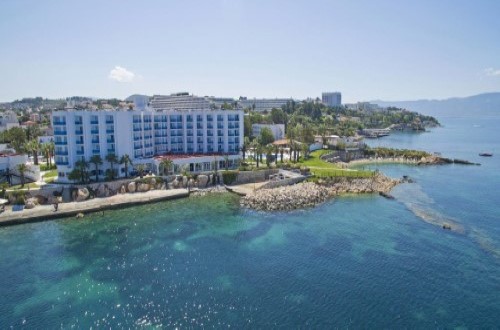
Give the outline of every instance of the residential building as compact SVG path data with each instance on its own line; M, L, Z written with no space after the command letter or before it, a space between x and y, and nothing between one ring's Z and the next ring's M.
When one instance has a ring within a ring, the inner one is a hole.
M1 113L0 114L0 132L7 130L13 127L19 127L19 122L17 118L17 114L14 111L8 110Z
M239 152L243 139L243 110L231 110L191 109L192 105L186 103L183 110L174 110L170 108L169 100L160 101L158 97L153 104L158 111L149 108L145 111L133 110L112 110L102 111L68 109L53 112L52 121L54 129L55 161L58 166L59 181L68 181L67 176L74 168L75 162L82 159L89 161L92 156L99 154L103 161L109 153L120 157L127 154L135 165L141 163L153 171L157 171L158 160L162 157L171 157L175 165L184 164L187 158L196 173L199 169L208 170L205 163L224 158L236 166L240 157ZM106 161L100 166L98 176L104 177L105 171L112 166ZM119 169L119 176L125 175L124 167L114 163L114 169Z
M172 110L206 110L210 109L210 102L207 97L202 97L191 95L186 92L167 95L154 95L150 101L150 105L153 109L157 111Z
M261 130L264 128L269 128L273 134L275 142L277 140L284 139L285 137L285 125L283 124L252 124L252 136L256 137L260 136Z
M322 103L326 105L326 106L333 107L341 106L341 93L339 92L323 92L322 95Z
M250 108L254 111L259 112L270 111L274 108L279 108L294 100L291 98L286 98L264 99L248 99L245 97L240 97L239 102L239 106L244 109Z

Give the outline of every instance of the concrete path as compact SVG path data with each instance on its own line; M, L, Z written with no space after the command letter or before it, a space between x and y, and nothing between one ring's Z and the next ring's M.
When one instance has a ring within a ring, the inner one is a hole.
M142 193L134 193L120 194L106 198L96 198L81 202L59 203L58 211L54 211L53 205L39 205L32 209L25 209L21 211L12 211L12 206L6 206L5 211L0 214L0 226L12 225L21 223L41 221L56 218L74 216L79 213L96 212L115 208L119 208L127 206L154 202L184 197L188 197L189 193L187 189L173 189L171 190L154 190Z

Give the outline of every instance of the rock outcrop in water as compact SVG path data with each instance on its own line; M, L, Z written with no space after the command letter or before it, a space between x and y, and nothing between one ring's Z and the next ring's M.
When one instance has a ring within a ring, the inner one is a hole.
M253 209L269 211L286 210L290 210L313 206L323 202L332 197L340 194L353 193L387 193L402 180L396 180L385 176L380 173L371 178L333 178L324 180L320 180L316 183L311 182L307 183L300 183L292 186L288 186L271 189L262 189L246 196L241 199L241 205Z

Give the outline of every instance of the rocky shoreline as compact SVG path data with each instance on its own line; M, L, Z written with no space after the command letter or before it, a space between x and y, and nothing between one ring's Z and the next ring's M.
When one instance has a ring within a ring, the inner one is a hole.
M338 195L352 193L387 193L395 186L404 180L392 179L378 172L373 178L355 178L351 179L345 178L339 178L323 179L316 182L300 183L295 185L271 189L262 189L246 196L241 199L240 204L245 207L257 210L268 211L284 211L313 206L324 202L330 198Z

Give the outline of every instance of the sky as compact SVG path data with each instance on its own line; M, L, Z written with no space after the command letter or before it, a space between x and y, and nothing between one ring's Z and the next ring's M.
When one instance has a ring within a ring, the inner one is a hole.
M417 1L385 0L305 1L257 0L164 1L92 0L1 0L0 5L0 101L6 102L25 97L40 96L50 98L80 96L124 98L132 94L167 94L185 91L198 95L211 95L223 97L291 97L299 99L321 96L322 91L342 91L343 101L435 99L500 91L500 0L421 0Z

